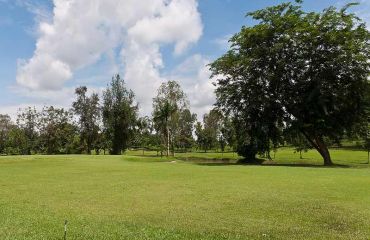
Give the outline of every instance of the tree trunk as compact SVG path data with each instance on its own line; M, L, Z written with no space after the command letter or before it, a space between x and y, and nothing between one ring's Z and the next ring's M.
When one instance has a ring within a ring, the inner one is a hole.
M334 164L333 163L331 159L330 153L324 141L322 136L316 136L312 139L313 138L310 138L308 134L302 130L303 131L301 131L306 138L311 144L320 154L322 157L324 161L324 165L326 166L330 166Z
M88 144L87 151L87 155L91 155L91 149L89 145Z
M169 157L170 151L170 137L169 128L167 124L167 157Z
M322 138L323 137L317 137L315 140L318 146L318 150L322 157L323 157L324 163L325 166L329 166L333 165L333 163L331 159L330 153L327 147Z
M303 159L302 154L302 150L298 151L300 152L300 159Z
M171 142L172 156L175 157L175 151L174 140L172 137Z

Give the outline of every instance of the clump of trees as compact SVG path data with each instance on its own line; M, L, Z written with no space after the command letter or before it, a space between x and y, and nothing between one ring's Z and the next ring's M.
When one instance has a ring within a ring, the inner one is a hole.
M247 14L260 23L251 27L245 26L231 38L231 49L223 56L211 64L213 75L218 76L217 87L217 105L225 114L233 116L236 120L238 153L248 160L253 160L257 153L263 154L278 146L283 140L284 133L287 129L300 135L299 139L303 138L321 154L325 165L332 164L327 142L339 140L344 134L352 131L354 126L365 120L369 80L369 56L370 50L369 39L370 35L364 23L353 14L347 11L351 4L339 9L331 7L321 12L305 12L301 7L302 0L295 3L285 3ZM291 142L296 145L301 145L302 141Z
M15 124L8 115L0 115L0 153L9 155L22 154L28 155L33 154L63 154L82 153L91 154L94 149L97 155L102 149L105 153L108 149L111 154L120 154L128 148L134 130L137 125L137 105L134 104L134 96L131 90L127 90L123 81L119 75L115 75L110 84L103 93L103 103L100 102L98 94L94 93L88 95L88 89L84 85L75 89L76 99L69 110L48 106L39 111L32 107L20 109Z
M109 153L115 155L121 154L129 148L142 149L143 153L147 150L153 150L166 156L175 155L176 151L186 152L195 148L207 150L224 149L229 140L228 133L233 126L228 122L224 124L222 114L214 109L204 116L204 122L196 125L197 115L191 112L189 100L178 82L172 81L165 82L159 87L157 95L153 100L153 109L152 116L138 117L139 106L136 102L134 92L127 88L123 79L117 74L113 78L102 94L101 99L97 93L89 93L87 87L82 86L75 89L76 98L69 110L52 106L46 106L40 110L31 107L20 109L15 124L8 115L0 115L0 154L14 155L19 154L77 154L81 153L90 154ZM201 129L202 133L195 137L195 126Z
M174 156L175 153L175 148L190 149L194 143L193 136L193 127L196 119L196 115L191 113L189 107L189 102L186 95L181 88L181 86L175 81L169 81L164 83L159 87L157 95L153 100L153 118L154 128L159 135L161 140L161 149L165 148L167 156L169 156L171 151Z

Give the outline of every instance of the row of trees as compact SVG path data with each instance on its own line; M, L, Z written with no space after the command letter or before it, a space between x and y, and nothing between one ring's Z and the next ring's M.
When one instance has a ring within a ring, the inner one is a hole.
M97 93L88 94L88 89L83 86L75 90L76 98L70 110L48 106L39 111L32 107L20 109L15 123L8 115L0 115L0 154L70 154L85 153L89 154L94 151L98 154L108 152L115 155L120 154L129 147L155 150L165 155L175 154L175 151L185 151L196 148L206 151L212 149L220 149L224 150L226 145L234 147L235 134L230 120L223 117L221 113L215 110L205 115L203 123L197 122L197 116L191 112L188 99L178 83L174 81L164 82L158 90L158 94L153 100L153 109L152 116L138 117L139 106L135 102L135 95L131 90L127 89L123 80L119 75L115 75L110 84L103 92L100 100Z
M73 103L72 109L66 110L62 108L56 108L52 106L44 107L40 112L34 108L30 107L20 110L15 124L8 115L0 115L0 153L5 154L33 154L37 153L50 154L59 154L86 153L90 154L94 149L98 155L103 149L104 153L108 150L112 154L119 154L126 149L133 133L134 133L136 124L138 107L134 103L134 94L126 89L124 82L117 74L103 93L101 104L98 96L95 92L89 96L87 87L80 87L75 90L76 99Z

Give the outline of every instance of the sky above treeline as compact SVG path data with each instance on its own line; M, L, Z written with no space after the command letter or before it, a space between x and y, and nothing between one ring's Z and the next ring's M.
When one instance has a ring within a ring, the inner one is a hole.
M141 115L149 115L151 111L152 99L161 83L168 80L176 80L181 84L190 101L192 110L201 118L203 114L210 110L215 101L214 88L207 65L213 60L225 53L229 46L228 39L244 25L252 25L256 23L245 16L246 13L283 2L278 0L93 0L0 0L0 113L15 116L18 109L30 106L40 108L45 105L69 108L74 98L74 87L85 85L92 91L100 93L109 82L114 73L118 73L125 79L126 85L134 91L141 110ZM304 4L305 11L320 11L332 5L340 8L350 1L338 0L306 0ZM350 9L370 24L370 0L360 0L360 6Z

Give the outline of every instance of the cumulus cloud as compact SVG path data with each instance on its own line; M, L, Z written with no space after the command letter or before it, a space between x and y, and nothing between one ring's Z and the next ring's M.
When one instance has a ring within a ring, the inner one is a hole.
M54 91L63 89L67 81L73 79L75 71L96 63L104 54L108 56L119 49L123 66L124 77L129 87L135 91L139 102L147 103L153 97L154 91L162 81L167 80L159 73L164 66L160 49L164 45L174 45L174 55L182 54L191 44L197 43L202 34L202 24L200 15L197 9L197 0L108 0L53 0L54 6L52 16L50 20L43 18L38 22L38 35L35 52L30 59L19 61L17 73L17 82L19 86L34 91ZM146 113L150 109L144 109Z
M69 109L75 99L75 87L63 87L57 91L51 90L32 90L25 88L11 87L10 90L14 93L22 97L23 102L18 104L17 103L5 106L4 105L0 106L0 114L9 114L15 122L19 109L23 109L29 107L34 107L38 110L40 110L45 106L52 106L60 108L64 108ZM103 87L93 87L89 86L88 91L88 95L93 93L97 93L101 95L104 89Z
M199 54L195 54L187 58L184 62L177 66L171 74L169 74L168 78L177 80L181 83L184 90L190 100L191 106L192 111L196 113L198 117L198 121L202 119L204 113L208 112L212 108L215 101L215 95L214 93L215 87L212 83L216 80L211 78L210 79L211 73L208 66L211 60Z
M64 88L58 91L44 90L40 91L40 90L33 91L23 88L15 88L11 89L11 91L16 94L22 96L23 103L15 103L5 106L4 105L0 106L0 114L9 114L14 122L16 120L19 109L23 109L29 107L34 107L38 110L41 110L44 106L65 107L63 108L70 106L73 98L74 98L74 88Z
M230 34L228 34L223 36L219 38L218 38L213 41L218 47L220 50L225 51L229 50L231 46L231 45L229 41L232 37L234 35Z

